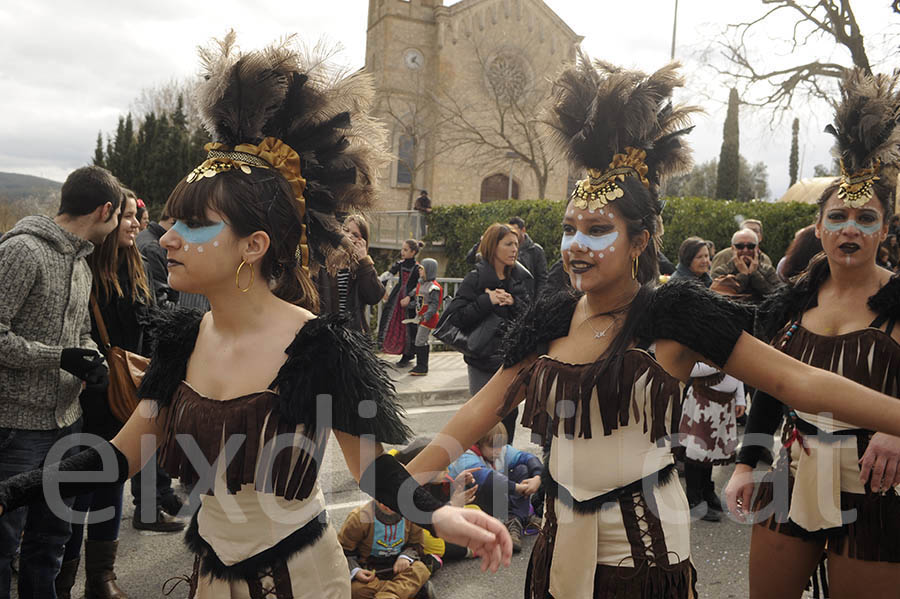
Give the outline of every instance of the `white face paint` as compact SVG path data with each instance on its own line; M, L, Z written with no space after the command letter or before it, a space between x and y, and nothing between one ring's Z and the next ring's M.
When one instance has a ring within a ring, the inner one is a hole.
M190 247L189 244L185 244L183 245L183 249L185 252L189 251Z
M574 235L570 235L564 234L561 241L561 252L570 252L570 257L576 243L582 251L590 251L599 252L611 247L617 239L619 235L618 231L614 231L610 233L598 236L587 235L578 230Z
M583 291L582 286L582 275L580 274L575 274L575 286L578 291Z

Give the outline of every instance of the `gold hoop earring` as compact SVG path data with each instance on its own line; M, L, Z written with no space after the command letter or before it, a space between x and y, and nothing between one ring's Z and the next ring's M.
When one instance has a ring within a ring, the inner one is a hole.
M639 266L639 257L635 256L633 260L632 269L632 276L633 280L636 280Z
M235 281L236 287L243 293L247 293L250 289L252 285L254 278L254 271L253 264L242 260L236 272ZM246 288L242 288L240 285L239 280L241 272L244 266L250 266L250 279L248 284Z

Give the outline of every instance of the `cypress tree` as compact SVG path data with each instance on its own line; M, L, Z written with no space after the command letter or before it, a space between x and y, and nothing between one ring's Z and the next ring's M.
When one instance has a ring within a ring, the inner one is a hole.
M93 165L103 167L105 166L105 162L103 145L102 132L98 132L97 143L95 149L93 161Z
M740 159L739 150L739 123L738 110L739 100L737 90L733 87L730 92L727 113L723 131L723 140L718 165L715 199L724 199L728 200L738 198L739 190Z
M799 118L794 118L792 126L792 138L789 162L790 185L793 185L798 180L799 154L798 146L799 126Z

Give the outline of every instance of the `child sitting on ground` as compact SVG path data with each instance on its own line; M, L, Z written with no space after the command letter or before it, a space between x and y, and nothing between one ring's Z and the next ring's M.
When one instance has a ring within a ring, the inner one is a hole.
M481 509L472 504L477 490L472 472L467 470L460 473L455 479L450 477L446 468L443 472L437 473L432 481L423 485L434 497L443 503L449 503L454 506ZM423 529L423 545L425 553L423 560L433 575L444 565L445 561L452 561L475 557L471 549L447 542ZM402 464L406 465L431 442L430 438L415 438L405 449L388 451Z
M508 445L505 427L501 421L480 440L449 466L449 475L454 478L466 470L471 470L478 487L474 502L484 511L505 522L513 542L513 548L516 553L521 550L521 537L526 527L531 530L540 530L540 519L530 513L529 497L537 491L541 482L542 463L536 456Z
M438 266L437 261L431 258L424 258L419 266L419 282L415 291L416 311L415 322L418 326L414 342L414 347L416 358L416 364L409 374L416 376L422 376L428 373L428 367L429 349L428 340L431 333L439 321L439 308L443 300L443 289L436 281Z
M421 560L423 556L423 530L415 524L392 511L386 506L373 500L353 510L346 519L338 536L350 569L352 599L371 599L375 597L388 597L400 599L431 598L435 596L430 581L430 571Z

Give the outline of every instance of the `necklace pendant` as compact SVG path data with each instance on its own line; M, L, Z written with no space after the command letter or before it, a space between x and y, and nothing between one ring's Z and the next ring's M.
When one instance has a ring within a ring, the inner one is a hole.
M595 336L594 334L595 339L600 339L606 336L606 331L604 330L605 331L595 332Z

